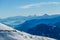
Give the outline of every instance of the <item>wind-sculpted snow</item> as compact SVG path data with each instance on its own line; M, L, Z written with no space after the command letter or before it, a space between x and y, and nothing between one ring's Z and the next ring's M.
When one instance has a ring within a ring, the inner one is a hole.
M10 27L0 23L0 40L57 40L55 39L46 37L38 36L31 35L27 33L16 30Z

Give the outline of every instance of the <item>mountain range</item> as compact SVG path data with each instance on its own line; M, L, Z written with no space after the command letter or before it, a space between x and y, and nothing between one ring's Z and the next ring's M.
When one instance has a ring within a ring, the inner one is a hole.
M54 18L60 16L60 15L49 15L45 14L42 16L17 16L4 18L1 18L0 21L1 22L10 26L15 27L17 25L22 24L27 21L29 20L36 19L43 19Z
M60 15L48 15L46 14L42 16L27 16L29 17L22 16L18 16L5 18L0 20L0 23L2 23L17 30L25 32L33 35L44 36L57 39L60 39L60 30L59 32L60 28Z
M16 29L27 32L28 29L29 31L29 29L34 27L39 24L47 24L52 26L55 25L56 26L58 21L59 23L60 21L60 16L57 17L44 19L34 19L25 21L24 23L20 25L21 24L17 25L15 26L17 26ZM59 27L60 27L60 26L59 25Z

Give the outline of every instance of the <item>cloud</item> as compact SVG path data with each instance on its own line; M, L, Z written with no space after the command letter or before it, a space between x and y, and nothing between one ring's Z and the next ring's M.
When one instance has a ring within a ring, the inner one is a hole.
M27 9L32 7L39 6L50 4L54 4L55 5L60 4L60 2L39 2L41 3L32 4L21 6L19 7L22 9Z
M29 8L33 6L32 4L28 4L30 5L21 6L20 8L24 9Z
M19 8L26 9L31 8L31 7L39 5L37 4L30 4L28 5L22 6Z

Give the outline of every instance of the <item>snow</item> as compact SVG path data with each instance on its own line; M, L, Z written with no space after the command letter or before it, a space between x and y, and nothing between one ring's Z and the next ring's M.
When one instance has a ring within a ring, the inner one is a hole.
M4 24L0 23L0 30L2 30L2 31L0 31L0 40L57 40L52 38L48 38L49 37L35 36L35 35L33 35L23 32L17 30L16 31L13 31L11 32L11 30L16 30L8 26L4 25ZM6 32L4 30L9 30ZM3 31L3 32L2 31ZM9 32L8 32L9 31Z

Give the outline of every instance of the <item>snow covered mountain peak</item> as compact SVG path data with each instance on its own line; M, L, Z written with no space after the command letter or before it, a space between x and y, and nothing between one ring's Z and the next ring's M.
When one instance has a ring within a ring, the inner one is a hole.
M46 37L38 36L31 35L27 33L16 30L17 31L15 32L2 32L0 31L0 40L57 40L55 39L50 38ZM0 30L15 30L15 29L12 28L1 23L0 24Z

